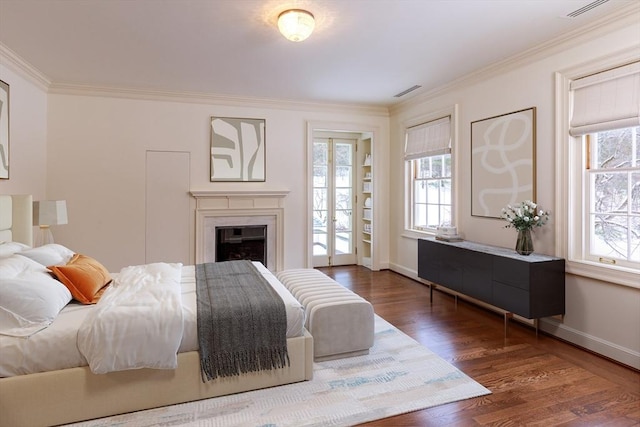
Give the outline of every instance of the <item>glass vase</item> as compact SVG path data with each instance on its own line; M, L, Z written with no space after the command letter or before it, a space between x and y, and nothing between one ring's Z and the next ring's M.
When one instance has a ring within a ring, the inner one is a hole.
M534 251L532 238L530 229L523 229L518 231L516 246L516 252L521 255L530 255Z

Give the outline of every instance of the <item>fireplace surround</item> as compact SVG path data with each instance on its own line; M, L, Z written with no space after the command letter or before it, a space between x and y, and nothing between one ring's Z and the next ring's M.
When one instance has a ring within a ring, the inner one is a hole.
M289 190L255 190L253 191L191 191L191 195L196 199L196 216L195 233L196 251L195 255L196 263L211 262L216 262L216 228L227 227L260 226L266 226L266 250L267 258L264 264L270 270L274 272L282 270L284 263L284 200Z

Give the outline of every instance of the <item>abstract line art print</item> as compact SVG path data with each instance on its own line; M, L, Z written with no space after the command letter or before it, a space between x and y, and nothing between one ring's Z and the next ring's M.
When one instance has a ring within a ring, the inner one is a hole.
M211 117L211 169L210 173L212 181L243 182L265 182L265 119L237 118Z
M501 218L501 208L527 200L535 200L536 169L535 165L536 107L471 122L471 172L472 216Z
M0 79L0 179L9 179L9 85Z

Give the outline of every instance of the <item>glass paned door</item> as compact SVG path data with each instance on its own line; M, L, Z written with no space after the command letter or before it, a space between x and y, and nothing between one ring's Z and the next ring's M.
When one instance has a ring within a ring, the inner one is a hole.
M313 267L354 264L356 260L354 248L354 158L355 140L327 138L315 138L313 149Z

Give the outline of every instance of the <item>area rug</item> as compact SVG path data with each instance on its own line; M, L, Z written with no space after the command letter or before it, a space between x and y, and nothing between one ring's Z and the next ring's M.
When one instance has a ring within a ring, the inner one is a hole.
M125 426L130 427L165 426L188 426L217 427L250 426L254 427L349 426L456 401L489 394L490 391L438 356L376 315L375 332L375 343L368 355L315 363L313 380L299 383L148 410L73 424L77 427Z

